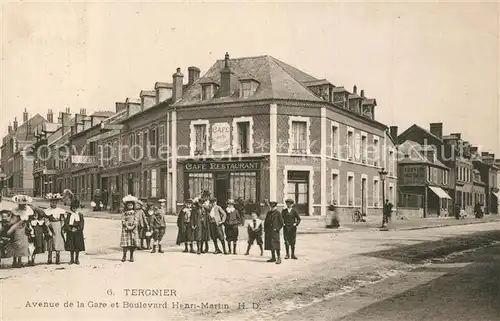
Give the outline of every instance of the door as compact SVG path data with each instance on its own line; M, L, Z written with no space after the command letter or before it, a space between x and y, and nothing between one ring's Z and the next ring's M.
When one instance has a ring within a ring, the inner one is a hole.
M226 173L218 173L216 176L214 190L214 194L217 200L218 205L222 206L224 208L226 207L228 198L228 174Z
M362 214L366 214L367 211L366 210L367 203L366 198L366 181L368 181L364 178L362 178L361 191L361 199L362 205L361 210Z
M305 171L289 171L288 174L287 198L294 200L294 207L300 215L309 215L309 172Z

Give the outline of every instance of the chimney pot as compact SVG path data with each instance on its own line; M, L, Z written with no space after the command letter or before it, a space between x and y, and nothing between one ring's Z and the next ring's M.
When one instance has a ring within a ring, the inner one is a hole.
M225 67L223 68L229 68L229 58L230 60L229 55L229 54L230 53L226 52L225 57Z
M357 92L357 87L355 84L353 87L353 93L356 94Z
M69 107L66 107L65 112L68 114L72 113L71 112Z
M175 102L182 97L183 91L183 75L181 72L181 68L177 68L177 72L173 75L173 87L172 98L173 102Z
M26 108L25 107L23 114L23 123L28 121L28 113Z
M363 88L360 92L360 96L363 98L365 98L364 92Z
M226 53L225 58L225 68L220 72L221 76L221 83L219 91L219 96L223 97L227 97L231 95L233 91L231 87L231 71L229 67L229 55L230 54Z
M188 67L188 86L192 84L199 78L200 74L200 69L194 66L190 66L192 67Z
M17 117L16 116L13 123L13 127L14 131L16 131L18 127Z

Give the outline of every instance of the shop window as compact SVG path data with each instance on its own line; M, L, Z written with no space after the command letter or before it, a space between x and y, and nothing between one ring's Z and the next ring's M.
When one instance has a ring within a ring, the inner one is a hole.
M230 173L230 178L229 197L236 200L241 199L247 203L257 203L257 174L254 172L236 172L234 173Z
M188 176L189 195L186 197L191 198L198 197L203 194L204 191L209 191L210 195L214 195L213 185L213 177L212 173L189 173Z

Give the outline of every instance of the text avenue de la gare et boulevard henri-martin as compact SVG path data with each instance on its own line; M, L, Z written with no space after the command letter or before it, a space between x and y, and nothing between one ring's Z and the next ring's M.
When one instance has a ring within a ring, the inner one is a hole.
M40 301L26 301L25 308L101 308L150 309L166 308L175 309L187 309L198 310L202 309L215 310L229 310L233 308L230 304L217 302L182 302L173 300L169 302L148 302L123 300L121 303L116 301L111 302L95 301L91 300L87 301L67 301L62 303L58 302ZM177 291L173 289L124 289L123 294L127 297L177 297ZM258 309L260 304L254 303L238 303L237 309ZM112 295L112 291L107 293Z

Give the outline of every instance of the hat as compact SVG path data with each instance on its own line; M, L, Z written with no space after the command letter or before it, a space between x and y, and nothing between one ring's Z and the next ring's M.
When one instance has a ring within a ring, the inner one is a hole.
M46 198L52 201L58 200L62 198L62 197L59 193L55 193L55 194L50 193L46 195Z
M197 203L201 200L200 199L199 197L195 197L192 201L193 203Z
M294 202L295 201L289 198L285 200L285 203L289 203L293 204Z
M275 206L279 203L275 201L271 201L268 203L272 206Z
M71 201L70 208L79 208L80 206L80 201L76 199L74 199Z
M23 204L27 204L32 203L32 198L30 196L24 195L17 195L12 198L12 200L13 202L19 204L19 205Z
M166 203L166 200L164 199L159 199L158 202L161 203Z
M123 204L132 203L136 203L140 201L135 197L129 194L130 195L126 195L122 200Z
M227 204L233 204L234 206L235 203L233 199L228 199L227 202Z

